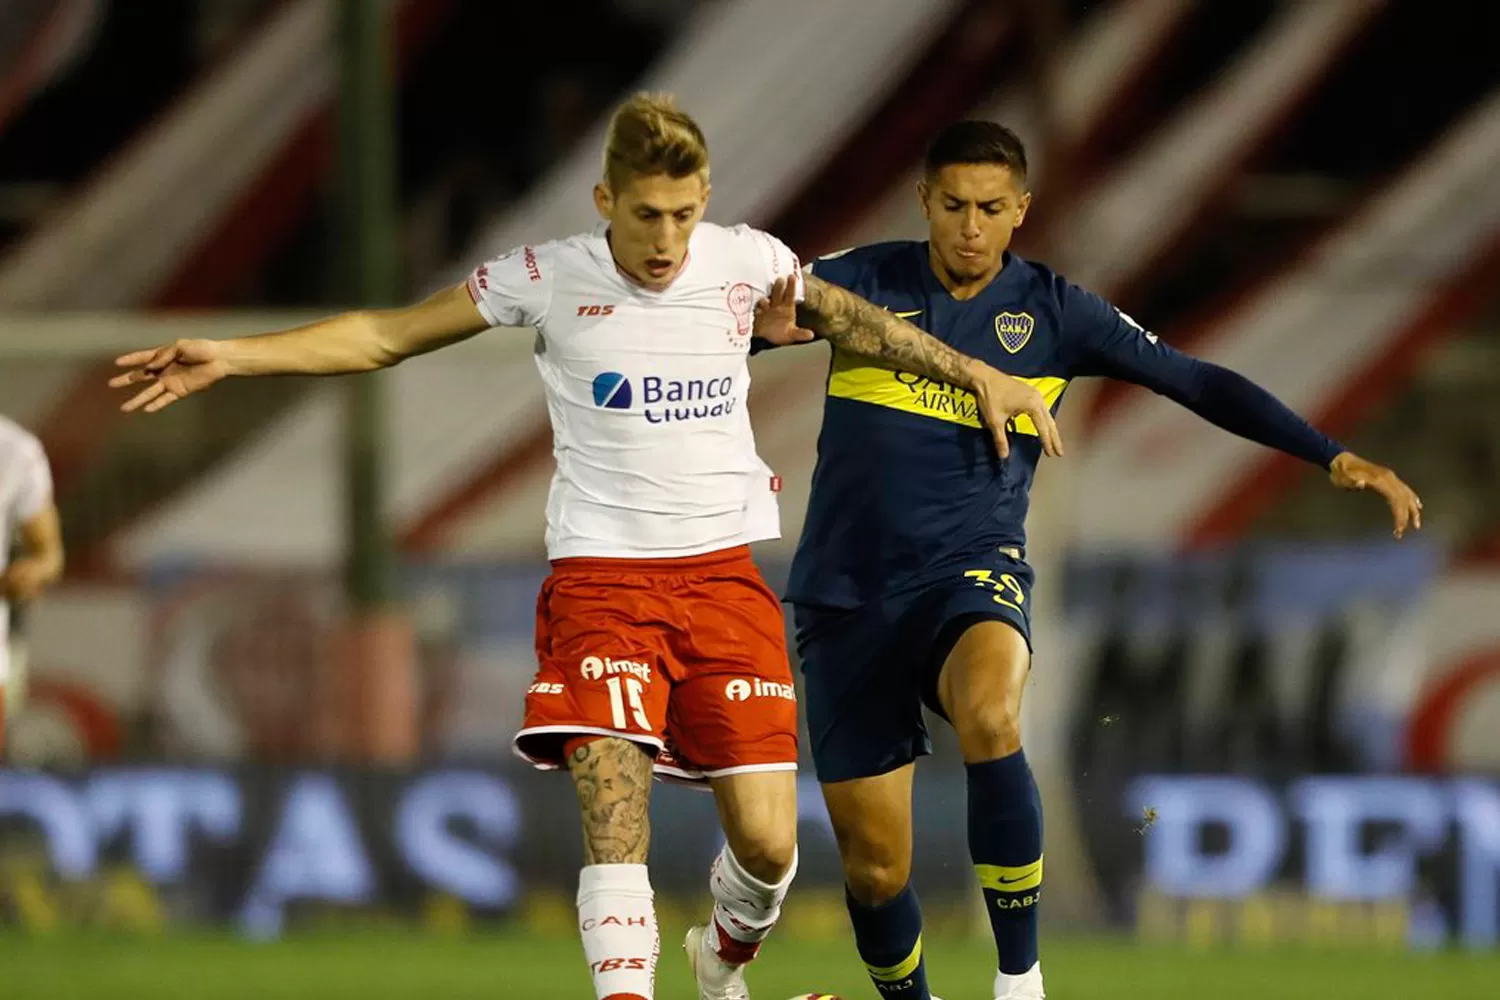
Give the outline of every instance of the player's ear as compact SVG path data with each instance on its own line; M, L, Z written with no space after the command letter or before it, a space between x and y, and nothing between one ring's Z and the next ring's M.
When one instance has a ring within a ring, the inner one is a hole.
M612 216L614 197L607 184L601 182L596 185L593 192L596 209L602 219L609 220Z
M703 183L703 191L701 203L702 210L706 213L706 208L710 198L712 187L706 179Z
M1031 192L1028 191L1023 193L1018 200L1014 225L1014 228L1020 228L1023 224L1031 203L1032 197Z
M925 177L917 181L916 190L925 220L931 221L931 214L928 205L928 201L930 193L930 187Z

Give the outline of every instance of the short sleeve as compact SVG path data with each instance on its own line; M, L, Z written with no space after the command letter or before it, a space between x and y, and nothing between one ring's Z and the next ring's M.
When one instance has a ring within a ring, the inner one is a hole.
M481 315L493 326L535 327L544 321L550 305L557 256L550 243L535 247L529 246L519 247L483 263L469 275L467 285L469 293Z
M13 518L16 523L23 523L31 520L40 514L52 503L53 487L49 465L40 443L33 438L23 439L20 447L13 457L19 466L14 474L17 487L13 497Z
M830 253L818 258L811 263L809 273L829 283L852 290L861 269L859 255L850 256L851 247Z
M790 277L795 283L795 301L802 302L805 296L805 275L798 257L778 238L762 231L746 227L744 232L754 243L759 254L767 275L764 292L768 293L776 280Z

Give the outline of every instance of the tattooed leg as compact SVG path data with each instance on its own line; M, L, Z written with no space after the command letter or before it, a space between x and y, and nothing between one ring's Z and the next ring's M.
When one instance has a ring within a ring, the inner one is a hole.
M619 738L609 737L588 742L570 753L568 761L580 807L584 834L584 866L580 873L577 901L580 932L597 998L647 1000L653 996L659 941L652 891L646 866L649 838L648 804L653 760L640 746Z
M609 737L589 742L575 750L568 761L580 807L584 833L585 864L644 864L647 858L649 839L648 803L652 776L652 759L642 747L624 739Z

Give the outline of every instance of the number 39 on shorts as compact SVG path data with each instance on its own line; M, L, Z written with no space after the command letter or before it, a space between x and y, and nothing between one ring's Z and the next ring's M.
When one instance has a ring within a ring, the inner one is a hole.
M1006 573L997 574L988 569L965 570L964 576L974 581L975 586L995 591L992 595L994 601L1020 611L1025 601L1025 593L1017 580L1012 574Z

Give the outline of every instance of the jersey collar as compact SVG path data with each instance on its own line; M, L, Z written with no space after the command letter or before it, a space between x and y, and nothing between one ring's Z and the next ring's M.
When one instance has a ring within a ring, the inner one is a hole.
M621 267L613 256L608 237L609 223L602 220L596 224L593 233L593 251L603 266L612 269L618 278L637 292L648 295L663 295L673 290L683 278L692 262L691 242L685 254L683 265L671 282L664 288L656 289L647 287Z
M967 300L955 299L933 270L931 262L930 241L922 241L916 245L919 256L917 263L923 288L929 297L937 297L958 306L964 306L982 299L993 291L1016 279L1020 273L1019 260L1008 248L1002 255L1002 268L976 296Z

